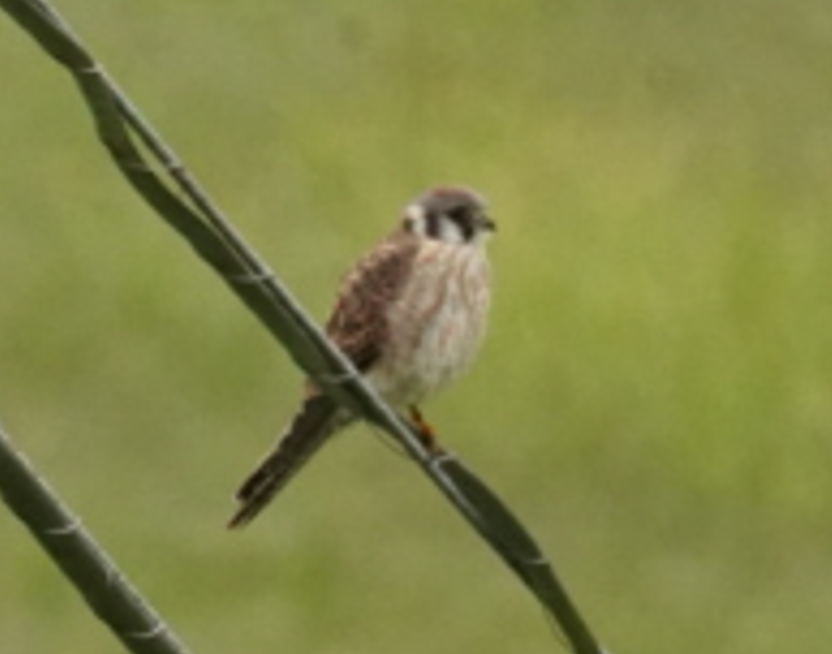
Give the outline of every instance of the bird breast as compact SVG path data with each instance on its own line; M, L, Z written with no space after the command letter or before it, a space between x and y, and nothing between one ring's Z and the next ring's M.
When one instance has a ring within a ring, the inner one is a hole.
M453 380L469 366L478 351L485 332L490 299L490 269L484 248L480 245L447 243L431 240L424 243L415 257L412 268L396 300L389 306L386 317L389 337L379 362L370 373L371 380L379 392L392 404L400 406L416 404Z

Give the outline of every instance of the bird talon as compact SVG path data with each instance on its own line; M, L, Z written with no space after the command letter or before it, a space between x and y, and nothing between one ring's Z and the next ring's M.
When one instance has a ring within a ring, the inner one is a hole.
M425 420L419 409L415 406L409 406L409 414L413 424L416 429L416 433L427 450L433 455L442 454L444 450L439 443L435 432L431 425Z

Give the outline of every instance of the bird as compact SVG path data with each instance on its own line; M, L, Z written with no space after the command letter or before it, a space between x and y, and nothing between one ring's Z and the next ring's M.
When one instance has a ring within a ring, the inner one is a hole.
M491 300L491 275L486 243L497 228L488 212L486 199L478 192L464 186L440 186L428 190L405 207L396 228L363 256L342 279L333 309L324 329L326 334L389 405L397 411L406 410L419 436L430 452L442 452L431 427L424 419L418 405L459 376L473 361L484 339ZM236 492L237 509L227 525L230 529L243 527L255 518L327 440L359 418L307 379L301 405L281 437Z

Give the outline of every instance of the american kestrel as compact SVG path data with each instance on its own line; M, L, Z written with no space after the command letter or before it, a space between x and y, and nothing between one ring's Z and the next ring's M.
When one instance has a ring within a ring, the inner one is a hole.
M484 245L496 226L486 212L485 200L475 191L458 187L440 187L429 191L405 208L399 226L356 264L343 280L334 309L326 325L326 333L389 404L396 409L406 409L427 446L439 450L416 405L457 377L472 361L483 339L490 302L490 268ZM240 504L228 527L240 527L251 521L328 438L357 417L307 381L303 403L282 437L235 494Z

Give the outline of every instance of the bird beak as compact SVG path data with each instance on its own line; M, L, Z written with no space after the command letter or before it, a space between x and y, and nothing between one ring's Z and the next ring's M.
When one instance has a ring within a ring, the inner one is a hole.
M482 217L482 224L484 228L490 231L495 232L497 231L497 227L495 222L487 215L483 214Z

